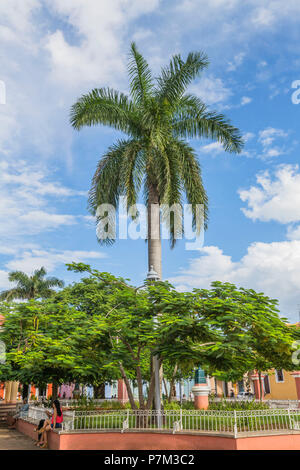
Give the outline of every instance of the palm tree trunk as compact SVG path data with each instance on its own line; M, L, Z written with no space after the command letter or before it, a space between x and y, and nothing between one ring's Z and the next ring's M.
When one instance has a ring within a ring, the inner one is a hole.
M149 271L152 267L158 275L158 280L162 280L162 266L161 239L160 216L159 194L157 186L155 184L149 183L148 189L149 193L148 202L148 267ZM159 377L160 399L161 401L162 381L163 375L162 364L159 368ZM154 360L156 364L156 367L158 367L158 360L157 356ZM159 405L155 402L155 408L158 409Z
M149 186L148 213L148 267L150 271L152 265L157 274L160 280L162 278L161 245L160 215L159 206L159 198L158 191L156 186L150 183Z

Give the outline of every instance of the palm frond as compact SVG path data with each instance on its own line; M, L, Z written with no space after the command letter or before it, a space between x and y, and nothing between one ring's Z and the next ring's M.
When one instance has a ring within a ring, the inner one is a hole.
M160 160L167 162L166 169L167 178L165 182L165 190L161 199L162 205L162 209L161 213L162 217L162 221L169 231L171 248L174 248L177 239L181 238L183 234L182 227L183 216L182 201L182 182L180 170L180 160L176 146L170 141L168 146L165 151L165 158ZM164 178L160 178L163 185Z
M208 215L208 199L203 183L201 173L201 168L194 151L186 142L180 140L176 140L176 144L180 156L181 166L181 176L184 187L184 189L188 203L192 205L193 223L193 228L201 229L202 227L197 226L196 222L197 212L197 205L203 205L203 217L204 228L207 229Z
M127 205L128 207L136 204L138 194L142 180L143 175L145 168L145 163L144 154L142 151L142 143L137 141L130 141L124 150L123 154L123 158L121 170L122 186L124 189L124 194L127 198Z
M64 281L61 280L55 277L49 277L44 281L43 282L43 286L47 289L55 287L63 288L64 286Z
M21 285L28 285L30 282L30 277L25 273L21 271L13 271L8 274L8 278L10 282L16 282Z
M109 88L93 89L91 92L82 96L71 108L70 122L75 129L79 130L84 126L93 126L99 124L106 125L129 134L138 133L139 123L136 110L134 105L127 96Z
M97 209L100 204L110 204L118 208L119 196L124 193L124 189L122 185L121 169L123 160L124 152L128 144L131 143L131 140L119 140L116 144L112 145L101 159L98 164L97 168L92 181L92 185L89 194L89 199L88 203L89 209L92 215L96 215Z
M23 288L17 288L19 287L1 292L0 297L0 298L2 301L6 301L8 302L14 300L27 300L29 299L28 290Z
M119 206L119 196L126 196L128 205L133 205L136 203L138 190L141 183L144 169L142 146L141 142L129 139L131 140L120 140L114 145L110 147L107 153L100 161L93 179L92 186L89 195L89 209L93 215L97 215L98 207L102 204L111 204L116 210ZM99 243L110 244L114 241L109 238L105 238ZM101 217L96 219L99 223ZM137 179L134 178L137 174Z
M46 276L47 272L45 268L43 267L39 268L41 269L36 269L33 274L33 278L40 280L41 280Z
M135 43L133 42L131 45L130 58L128 65L128 69L130 80L130 87L131 95L134 101L138 104L144 103L149 97L153 88L152 77L150 69L147 62L144 58L138 51Z
M203 69L207 67L209 63L207 55L202 52L190 52L185 62L179 54L174 56L171 60L169 66L163 68L160 76L157 80L158 84L157 93L158 97L161 102L167 101L170 105L175 105L177 101L184 93L189 84L198 76Z
M35 298L45 298L49 296L53 292L52 287L64 287L64 282L54 277L52 277L45 279L44 278L47 273L45 268L43 267L35 270L32 276L28 276L25 272L19 271L10 272L8 276L11 282L15 282L18 284L11 289L4 291L0 294L0 300L4 300L9 301L19 299L23 300L27 300Z
M208 110L201 100L194 96L190 95L183 97L182 102L178 104L173 122L173 130L174 134L180 137L189 138L202 137L216 140L222 144L225 151L237 153L241 152L244 143L241 135L239 129L233 126L229 120L222 114Z

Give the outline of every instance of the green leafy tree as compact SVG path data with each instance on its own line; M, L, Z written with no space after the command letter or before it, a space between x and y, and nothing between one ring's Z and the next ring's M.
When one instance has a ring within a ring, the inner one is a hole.
M91 316L70 306L66 303L49 300L50 301L32 301L22 304L16 304L12 307L7 305L2 305L1 311L5 318L4 324L0 335L0 339L6 343L6 364L0 365L0 381L15 380L25 383L33 383L40 386L53 382L53 396L57 396L57 389L59 384L71 382L88 383L102 383L115 377L111 368L105 368L108 354L106 350L105 335L105 329L101 315L95 315Z
M69 265L69 269L79 273L88 272L90 276L59 293L56 297L42 302L33 301L13 306L2 304L1 311L5 320L0 336L7 346L7 363L0 367L0 380L12 380L29 381L38 384L52 381L56 383L75 381L83 383L102 383L121 376L126 384L131 408L151 409L153 400L155 375L152 365L153 356L159 356L159 365L166 365L166 374L176 379L192 370L200 363L210 375L236 380L252 369L278 368L293 369L292 359L293 345L298 333L279 317L275 301L250 289L237 288L234 284L214 282L211 289L196 289L192 292L177 292L170 283L160 282L137 288L129 284L127 280L94 270L82 263ZM137 383L139 404L135 404L132 383Z
M4 291L0 294L0 300L9 301L16 299L27 300L39 298L49 298L54 292L55 287L64 287L64 282L54 277L45 278L47 273L44 267L34 271L34 273L30 276L21 271L10 272L8 276L10 282L16 283L16 286L8 290Z
M297 336L294 329L288 325L286 319L280 318L276 300L271 299L266 296L251 289L238 288L234 285L229 283L213 282L211 289L195 289L190 293L178 293L171 287L165 288L163 293L153 291L155 302L159 311L168 310L168 318L162 324L165 341L160 347L160 354L179 363L196 365L200 363L204 366L209 374L229 380L239 380L247 371L256 370L267 370L274 367L292 370L294 366L292 362L293 343Z
M209 64L207 57L203 52L189 53L185 61L179 54L172 57L168 66L162 68L160 76L154 80L147 62L137 49L136 45L132 42L128 67L130 83L130 96L109 88L95 89L81 97L73 106L71 112L71 124L78 130L85 126L102 125L109 126L128 135L110 147L98 164L93 180L89 198L89 206L92 214L97 215L97 207L104 203L118 207L119 196L126 196L128 206L135 206L139 193L143 190L145 202L148 207L148 261L161 278L161 246L160 231L161 215L158 210L151 212L151 207L160 204L171 206L178 204L180 208L175 215L182 219L182 206L184 194L188 203L192 205L193 225L199 231L201 227L196 225L197 205L203 204L205 227L207 222L208 202L202 180L200 165L193 149L185 139L198 138L208 138L221 143L228 152L240 152L243 144L239 131L223 115L211 110L196 96L187 92L188 86ZM170 228L171 246L174 246L178 229L173 212L170 217L162 211L163 220ZM110 243L114 240L107 233L100 242Z
M256 368L258 363L264 358L264 366L273 367L280 365L285 368L292 367L291 355L293 350L292 346L295 336L294 332L278 314L275 301L250 289L237 288L234 284L214 282L211 289L196 289L192 292L178 292L168 283L159 282L154 285L147 283L144 288L136 288L130 285L122 278L116 278L107 273L102 273L82 264L73 264L68 268L78 272L88 271L92 278L100 281L102 292L93 307L94 311L101 308L103 312L102 316L111 344L110 360L106 367L118 367L125 382L132 408L136 408L130 380L138 384L140 408L149 408L152 403L154 388L154 372L152 368L152 356L159 355L160 364L166 364L168 375L176 379L178 369L185 374L201 363L210 375L222 376L234 380L241 378L245 373ZM148 382L148 393L145 401L143 386L144 382Z

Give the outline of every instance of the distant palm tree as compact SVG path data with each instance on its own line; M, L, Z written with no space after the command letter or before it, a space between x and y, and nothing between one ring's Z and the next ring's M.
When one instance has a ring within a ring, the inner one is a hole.
M224 115L209 110L202 100L186 91L189 85L209 63L206 55L200 52L189 53L185 62L179 54L172 57L169 66L162 68L160 76L154 81L147 62L132 42L128 69L130 80L130 98L124 94L109 88L95 89L81 97L73 106L71 112L71 123L75 129L99 124L109 126L128 135L127 139L123 138L110 147L99 163L93 179L89 197L89 206L93 215L97 215L97 207L104 203L118 207L119 196L127 196L128 206L134 205L142 188L148 209L148 262L161 277L161 237L160 232L161 216L158 211L151 212L151 206L161 204L180 204L179 216L182 217L182 206L184 193L188 203L192 205L194 229L196 225L197 204L204 204L204 222L205 228L207 223L208 202L206 193L202 182L200 165L193 149L184 139L188 138L203 137L212 139L221 143L226 151L240 153L243 143L239 130L231 125ZM172 248L176 241L176 225L172 216L168 224L170 229ZM98 241L110 243L114 240L107 239ZM162 214L163 221L166 221L166 215Z
M8 276L10 282L16 282L17 286L5 291L0 294L0 300L11 301L9 300L17 299L28 300L38 298L49 298L54 292L53 287L64 287L64 282L54 277L49 277L45 279L47 273L44 267L43 268L34 271L33 275L29 276L25 273L21 271L10 272Z

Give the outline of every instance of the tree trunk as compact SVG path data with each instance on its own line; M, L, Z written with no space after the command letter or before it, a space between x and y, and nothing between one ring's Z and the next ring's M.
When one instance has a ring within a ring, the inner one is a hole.
M263 390L261 378L261 371L258 371L259 381L260 397L260 401L262 401L263 397Z
M137 408L134 398L130 383L127 377L125 370L122 365L121 362L119 365L122 377L125 383L127 391L130 404L133 410L136 410Z
M155 377L154 370L151 375L151 377L149 385L148 397L146 407L146 409L150 409L154 398L155 379Z
M105 383L103 383L99 385L95 385L93 386L94 392L94 398L97 399L105 399Z
M168 395L167 383L164 377L163 378L163 382L165 390L165 395L167 399Z
M175 379L178 368L178 366L176 363L173 371L172 376L170 383L170 389L169 393L168 402L171 403L172 399L172 397L176 396L176 389L174 383L175 385ZM175 392L174 390L175 387Z
M23 400L28 399L31 397L28 397L29 388L28 384L23 384L22 391L22 398Z
M58 384L57 382L53 382L52 387L52 400L56 400L58 395Z
M144 409L145 407L144 397L143 392L143 382L142 377L141 370L140 366L137 366L136 371L138 388L139 400L139 405L140 409Z
M163 278L162 277L161 248L161 238L160 221L159 200L158 191L156 186L149 184L148 217L148 267L150 271L152 265L157 274L159 279Z

